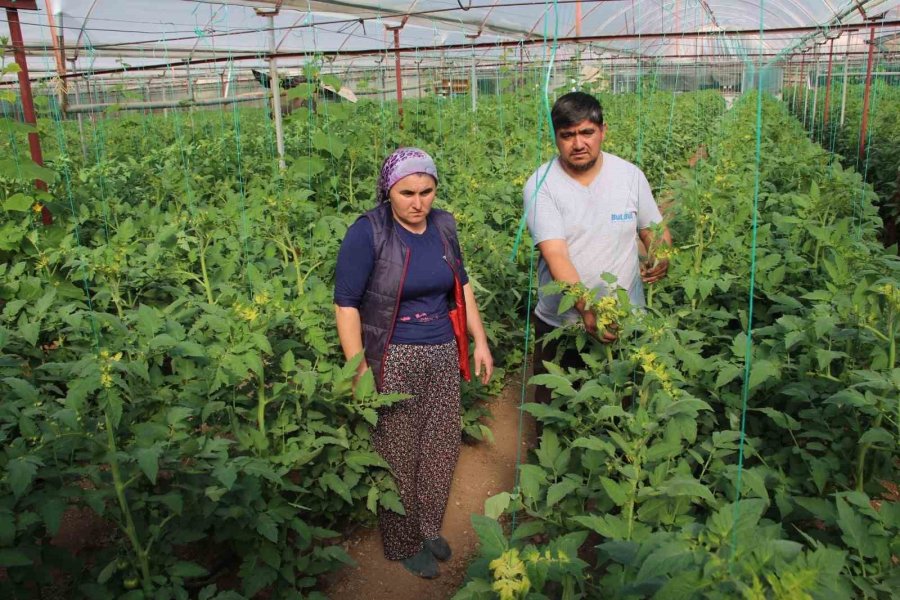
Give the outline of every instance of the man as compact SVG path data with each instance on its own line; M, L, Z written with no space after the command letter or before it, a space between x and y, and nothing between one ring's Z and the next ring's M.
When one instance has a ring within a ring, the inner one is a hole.
M652 284L666 276L668 260L660 260L651 268L642 267L639 260L638 236L646 249L653 247L654 235L651 227L663 221L646 178L639 168L625 160L601 150L606 131L601 106L596 98L584 92L572 92L558 98L551 111L558 156L538 169L525 184L524 197L527 224L540 254L538 277L540 289L552 281L580 283L602 295L613 292L602 276L607 273L616 276L616 285L626 289L633 306L645 306L643 283ZM555 328L581 320L586 330L606 344L617 340L613 331L598 331L595 316L580 301L564 314L557 314L561 296L546 294L539 290L539 299L535 311L536 348L534 358L534 374L545 373L543 361L553 361L556 354L556 343L541 344L541 338ZM580 366L581 362L575 349L568 349L561 362L562 367ZM551 395L547 388L538 385L534 401L548 403ZM670 231L663 226L659 243L671 245Z

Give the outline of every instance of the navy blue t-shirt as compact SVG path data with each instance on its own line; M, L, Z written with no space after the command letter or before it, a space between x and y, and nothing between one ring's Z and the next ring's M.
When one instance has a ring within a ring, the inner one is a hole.
M422 234L413 233L394 222L395 229L411 253L401 296L396 324L390 343L403 344L438 344L450 342L454 337L448 314L448 296L453 290L453 274L444 257L444 246L436 226L429 225ZM335 283L334 301L338 306L360 308L370 275L374 267L374 237L371 222L367 219L359 219L348 230L341 245L337 261ZM459 275L463 286L469 281L465 270L461 267Z

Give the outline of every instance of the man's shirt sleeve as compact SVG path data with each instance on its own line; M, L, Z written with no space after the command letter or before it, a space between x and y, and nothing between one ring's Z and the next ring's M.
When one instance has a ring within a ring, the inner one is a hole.
M540 168L528 181L524 187L523 198L527 224L535 245L547 240L557 239L566 240L565 229L562 215L556 202L549 192L548 187L549 177L544 178L543 184L535 195L535 188L547 165Z
M637 170L636 182L637 204L637 225L638 229L644 229L649 227L654 224L662 222L663 218L654 198L648 180L641 170Z

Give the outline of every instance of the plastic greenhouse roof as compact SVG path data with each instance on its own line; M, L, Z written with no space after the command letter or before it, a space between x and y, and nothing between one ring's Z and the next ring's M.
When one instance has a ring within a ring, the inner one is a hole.
M88 72L151 65L181 66L184 60L227 60L231 58L262 64L270 51L269 12L279 9L273 18L275 51L295 60L280 59L280 65L297 64L319 52L363 64L384 64L385 52L394 47L393 27L402 26L399 45L419 61L459 57L501 55L500 44L552 43L552 37L569 38L577 36L576 11L581 10L580 36L601 52L671 57L703 55L741 57L760 51L772 54L795 48L804 35L816 37L821 43L828 28L866 23L865 18L879 17L884 34L897 31L893 23L900 22L900 0L559 0L555 3L536 0L345 0L336 3L301 0L153 0L38 0L39 11L19 11L31 70L37 73L56 70L48 16L48 4L63 38L68 70ZM761 4L765 36L759 37ZM541 56L541 50L532 48L528 56ZM821 28L817 31L798 31L793 28Z

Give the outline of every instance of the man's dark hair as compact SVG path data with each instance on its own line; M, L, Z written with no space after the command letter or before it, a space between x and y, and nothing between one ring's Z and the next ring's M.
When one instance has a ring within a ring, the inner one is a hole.
M573 126L587 119L598 126L603 126L603 114L601 105L595 97L587 93L578 91L568 93L558 98L551 111L551 119L555 131Z

